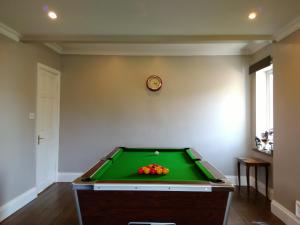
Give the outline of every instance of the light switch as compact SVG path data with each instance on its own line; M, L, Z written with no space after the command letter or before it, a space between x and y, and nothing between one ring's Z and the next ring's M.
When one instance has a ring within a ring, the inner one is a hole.
M29 119L34 120L35 118L35 113L29 113Z

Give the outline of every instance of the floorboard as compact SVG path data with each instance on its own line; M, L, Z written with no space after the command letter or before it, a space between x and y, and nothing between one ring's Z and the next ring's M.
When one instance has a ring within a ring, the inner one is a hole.
M47 189L38 196L39 197L2 222L1 225L23 225L27 224L34 225L78 225L76 212L72 188L70 183L56 183ZM228 225L285 225L281 221L270 212L270 201L268 200L262 195L256 192L253 188L248 196L246 189L242 188L240 192L236 190L234 193L232 205L229 217Z

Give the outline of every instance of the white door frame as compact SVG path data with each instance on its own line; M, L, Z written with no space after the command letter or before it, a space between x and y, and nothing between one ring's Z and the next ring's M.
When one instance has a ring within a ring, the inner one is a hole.
M57 182L58 178L58 170L59 142L59 131L60 125L59 127L60 121L60 88L61 72L44 64L38 62L37 65L36 85L36 109L35 138L35 148L36 168L36 179L35 179L37 191L38 193L44 190L38 190L37 179L37 174L38 170L37 165L37 152L38 148L37 144L38 130L37 132L38 112L38 80L39 74L41 70L46 70L58 76L58 85L57 94L58 98L57 105L57 120L55 121L56 125L55 127L57 128L55 132L55 140L57 140L55 144L56 148L54 150L56 155L55 170L56 171L55 178L55 182Z

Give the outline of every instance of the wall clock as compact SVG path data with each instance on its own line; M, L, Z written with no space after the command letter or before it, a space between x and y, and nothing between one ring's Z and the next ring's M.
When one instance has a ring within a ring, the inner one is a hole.
M156 75L152 75L148 77L146 83L147 88L152 91L158 91L162 86L162 79L158 76Z

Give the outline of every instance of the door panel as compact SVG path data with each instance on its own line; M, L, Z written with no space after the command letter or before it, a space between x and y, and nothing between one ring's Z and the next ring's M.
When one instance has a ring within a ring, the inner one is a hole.
M38 192L40 192L50 185L56 181L57 173L58 151L58 144L59 122L59 86L60 76L59 72L48 68L39 64L38 69L37 96L37 117L36 132L37 136L36 149L36 180Z

